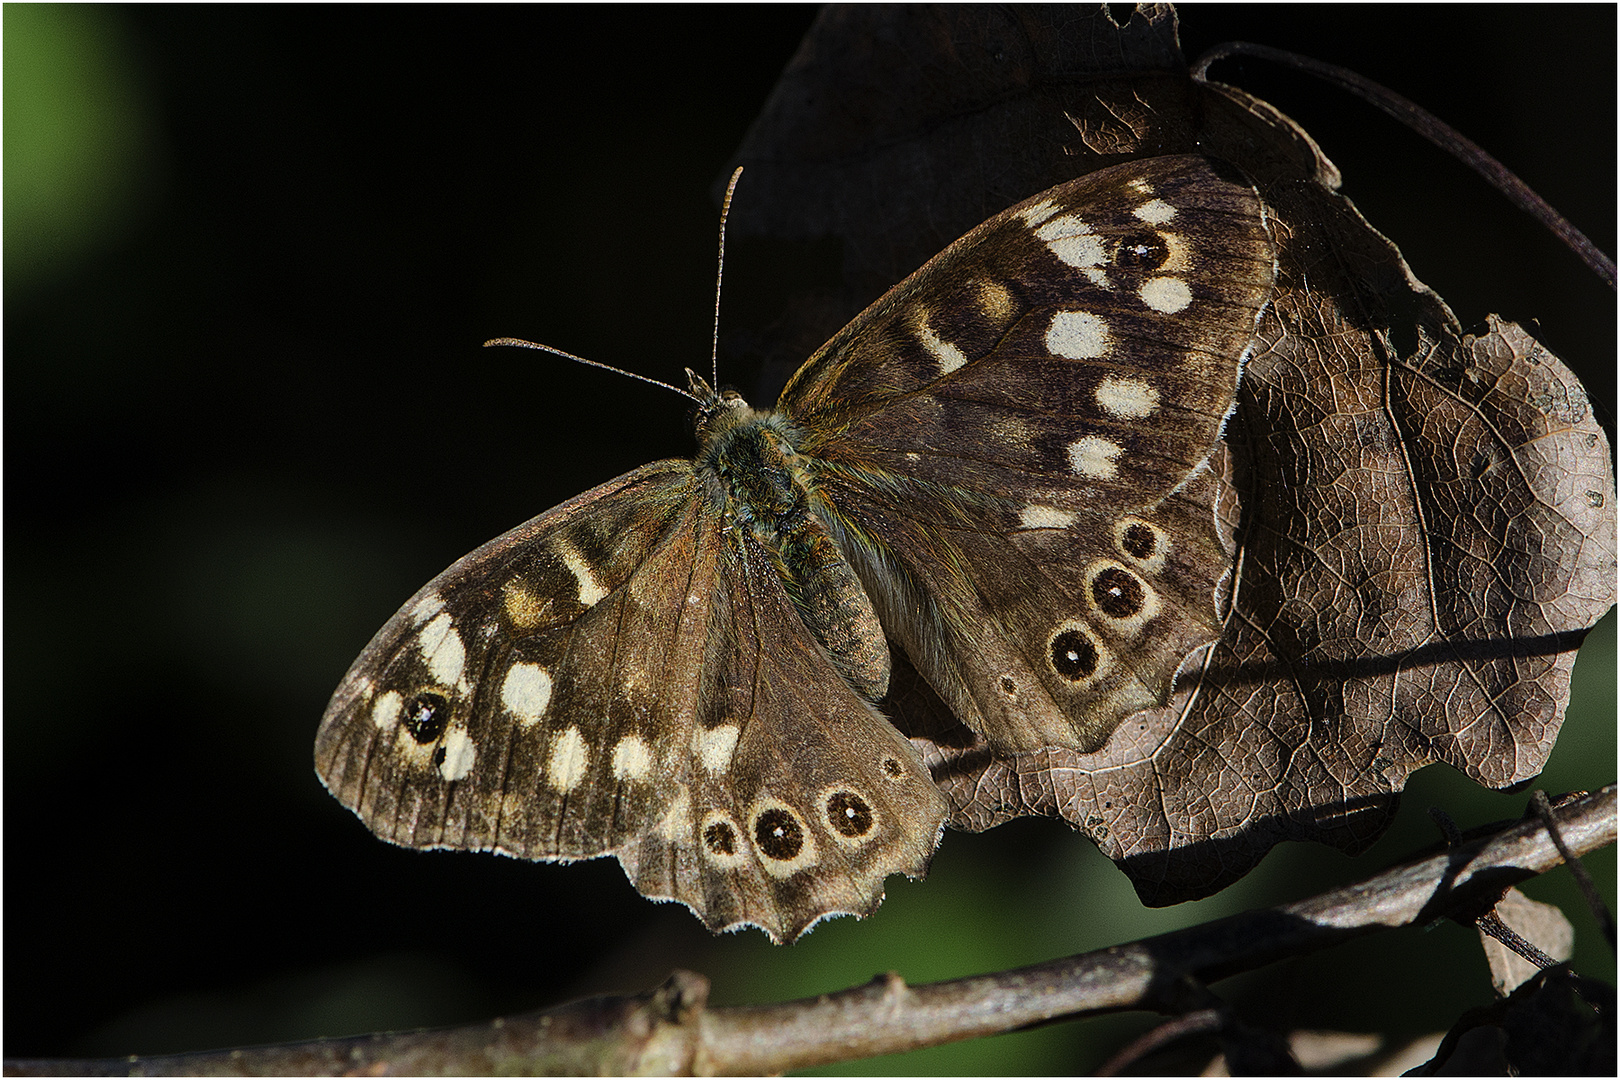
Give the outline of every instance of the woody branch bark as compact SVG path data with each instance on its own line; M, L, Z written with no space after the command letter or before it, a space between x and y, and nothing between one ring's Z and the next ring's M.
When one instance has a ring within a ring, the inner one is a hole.
M1379 931L1451 917L1468 923L1489 910L1507 887L1554 868L1564 861L1543 820L1533 817L1505 829L1298 903L1249 912L1148 939L1016 970L913 987L893 973L836 994L770 1005L707 1009L707 979L679 970L661 987L642 995L593 998L522 1016L439 1030L331 1039L237 1050L116 1059L7 1061L7 1075L469 1075L503 1073L596 1074L763 1074L926 1047L1091 1014L1137 1009L1174 1013L1208 1005L1207 983ZM1564 847L1579 857L1616 839L1616 787L1611 785L1552 810Z

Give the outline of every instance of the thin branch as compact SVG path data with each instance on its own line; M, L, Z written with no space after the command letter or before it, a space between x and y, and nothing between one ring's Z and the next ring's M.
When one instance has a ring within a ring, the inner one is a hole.
M600 997L490 1023L430 1031L325 1040L230 1051L91 1061L9 1061L8 1075L312 1075L338 1073L450 1075L503 1073L644 1074L764 1074L915 1049L1091 1014L1140 1008L1174 1014L1209 1007L1207 983L1379 931L1454 916L1470 924L1506 887L1559 866L1563 859L1541 818L1531 818L1479 839L1295 904L1248 912L1149 939L1012 971L910 988L894 973L840 993L772 1005L706 1009L707 979L679 971L660 989L632 997ZM1615 842L1617 789L1612 785L1550 810L1567 851L1577 856Z
M1533 943L1524 938L1504 922L1498 914L1494 911L1478 918L1475 925L1483 932L1502 944L1528 962L1543 970L1556 966L1560 961L1548 955Z
M1612 289L1616 286L1616 263L1518 177L1478 145L1417 104L1351 70L1280 49L1246 42L1228 42L1212 47L1190 68L1194 80L1206 81L1209 66L1220 59L1243 54L1294 67L1340 87L1375 106L1456 157L1551 232Z
M1196 1035L1204 1035L1218 1032L1227 1021L1222 1009L1208 1008L1187 1013L1156 1026L1113 1055L1094 1075L1101 1077L1115 1077L1142 1059L1179 1040Z
M1531 807L1548 829L1552 840L1570 869L1605 937L1612 952L1616 947L1616 931L1614 919L1586 868L1570 851L1561 836L1553 813L1553 809L1545 792L1537 788L1531 794Z

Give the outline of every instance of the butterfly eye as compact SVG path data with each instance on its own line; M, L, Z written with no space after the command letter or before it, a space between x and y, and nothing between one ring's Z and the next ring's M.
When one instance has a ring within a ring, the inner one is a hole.
M1089 678L1096 673L1100 665L1100 656L1096 647L1082 631L1071 627L1058 634L1053 640L1051 646L1051 664L1057 673L1067 679L1078 682Z
M448 723L450 712L448 703L444 697L433 693L419 693L408 700L404 705L401 721L415 742L421 746L436 741L443 733Z
M844 837L853 839L865 836L871 831L874 820L872 808L860 795L848 790L840 790L828 797L825 802L827 819L835 832Z
M1135 576L1118 567L1107 567L1098 573L1092 580L1092 593L1097 607L1105 614L1117 619L1126 619L1141 612L1145 604L1145 594L1143 586Z

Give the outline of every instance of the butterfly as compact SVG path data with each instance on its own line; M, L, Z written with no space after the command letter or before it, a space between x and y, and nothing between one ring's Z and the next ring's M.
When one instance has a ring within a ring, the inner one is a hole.
M1164 704L1180 661L1220 635L1215 588L1232 567L1213 518L1208 460L1233 409L1242 366L1275 283L1277 246L1262 198L1237 170L1201 156L1170 156L1119 164L1062 184L991 217L881 297L809 358L768 411L689 373L698 453L641 467L552 509L472 552L422 588L373 638L336 689L316 737L315 760L322 783L384 840L411 847L489 850L540 861L615 855L645 896L683 901L715 932L754 924L776 941L791 940L827 915L872 913L889 874L924 875L949 811L918 751L882 712L894 664L913 667L953 713L1003 755L1052 746L1095 751L1129 713Z

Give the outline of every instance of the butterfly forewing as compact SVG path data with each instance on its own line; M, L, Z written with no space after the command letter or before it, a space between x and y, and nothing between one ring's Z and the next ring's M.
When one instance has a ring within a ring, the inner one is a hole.
M834 337L790 382L779 407L805 429L804 449L820 461L821 490L890 632L961 718L1003 752L1056 744L1092 750L1132 711L1162 703L1185 652L1218 636L1212 589L1227 567L1204 496L1185 491L1210 455L1234 402L1243 360L1274 281L1275 253L1262 202L1247 181L1200 157L1130 162L1059 186L992 219L947 249Z
M650 464L543 515L482 547L430 582L383 628L352 666L329 706L317 739L316 764L324 784L383 838L408 846L503 850L532 857L597 855L649 808L630 782L614 829L584 826L600 809L579 787L594 760L588 750L623 729L608 751L635 734L624 702L659 691L680 621L653 613L659 632L642 634L633 655L624 632L645 627L647 613L634 610L619 588L650 565L679 565L692 528L694 475L689 461ZM613 667L579 661L603 646L632 661ZM557 718L590 717L575 734ZM569 794L575 795L567 813L557 812ZM634 779L634 770L620 769L618 780ZM624 616L622 628L609 625L611 615Z

